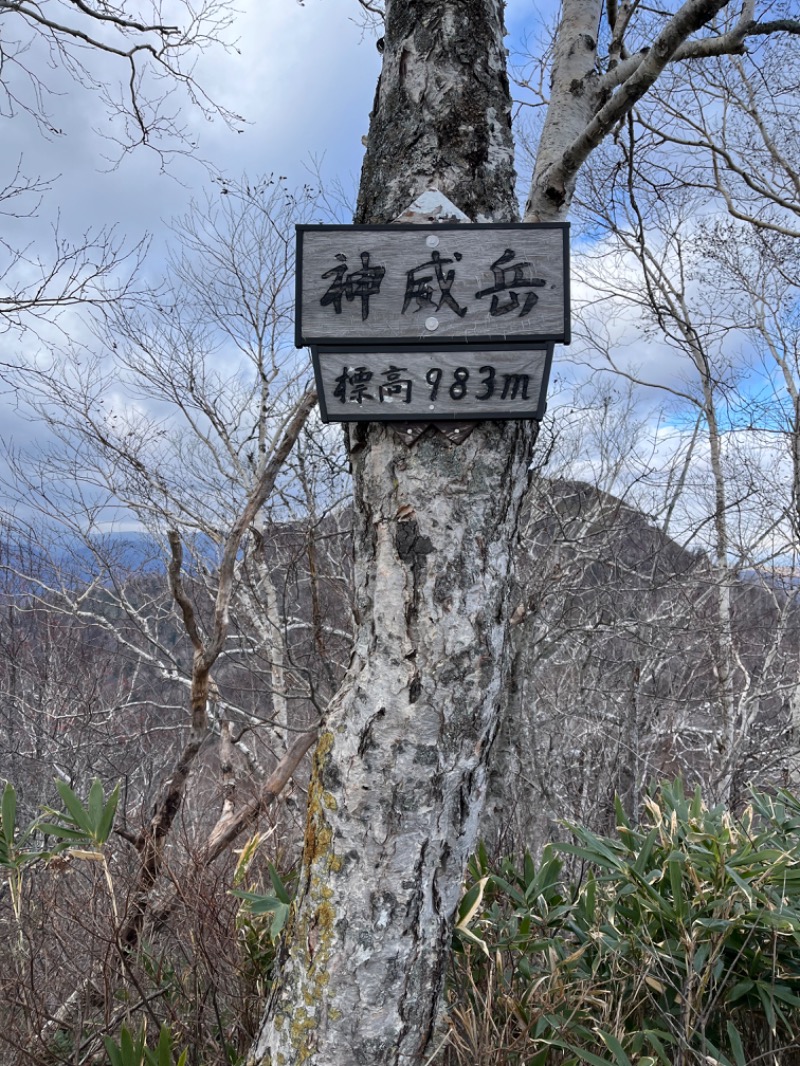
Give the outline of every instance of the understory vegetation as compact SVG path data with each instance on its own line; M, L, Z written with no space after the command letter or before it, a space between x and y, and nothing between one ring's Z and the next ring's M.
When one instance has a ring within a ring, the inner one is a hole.
M582 1063L647 1066L685 1064L739 1066L762 1061L787 1066L800 1061L800 800L785 790L772 795L753 790L743 811L736 817L723 806L706 807L698 790L688 797L679 781L659 787L646 798L641 825L633 826L618 802L616 833L605 837L579 825L568 825L570 841L546 847L538 864L528 854L520 866L508 858L492 862L481 849L471 863L468 887L461 904L451 994L451 1022L446 1059L452 1066L494 1062L509 1066Z
M445 1066L714 1065L740 1066L761 1061L786 1066L800 1063L800 799L788 791L752 791L741 812L704 804L699 789L688 796L679 780L649 791L637 826L617 802L615 832L604 836L582 825L564 823L562 842L544 847L540 860L490 856L482 845L472 859L454 933L454 959L448 982L449 1009L434 1058ZM8 784L3 793L0 856L4 886L0 901L0 1019L5 1061L40 1063L102 1062L114 1066L155 1066L244 1062L276 958L276 945L290 908L294 884L275 826L256 833L219 870L197 870L177 891L161 900L148 934L134 952L127 952L119 936L131 904L124 857L112 841L118 794L94 782L85 801L62 782L57 789L61 801L29 825L18 825L15 790Z

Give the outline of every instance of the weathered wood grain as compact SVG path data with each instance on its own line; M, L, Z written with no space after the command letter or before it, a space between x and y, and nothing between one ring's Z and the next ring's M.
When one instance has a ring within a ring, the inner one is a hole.
M567 228L561 225L461 225L454 226L298 227L298 273L297 344L362 342L385 343L413 341L437 344L462 340L470 342L565 341L569 339Z
M537 348L499 349L472 347L433 348L420 350L358 348L312 349L322 416L325 421L411 421L476 420L543 417L553 345Z

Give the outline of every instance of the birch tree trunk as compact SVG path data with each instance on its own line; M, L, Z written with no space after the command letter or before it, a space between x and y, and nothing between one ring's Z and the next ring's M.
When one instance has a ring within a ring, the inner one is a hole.
M465 861L474 846L486 792L487 770L509 673L509 574L535 433L533 424L483 422L459 448L428 432L408 451L385 425L356 425L348 439L355 486L355 576L358 632L346 683L329 708L314 761L304 855L298 891L261 1032L250 1060L259 1066L374 1066L421 1066L429 1052ZM376 95L356 217L358 223L390 223L427 188L437 189L473 220L516 220L502 0L386 0L383 68ZM651 21L652 47L629 52L624 37L638 5L563 0L551 75L551 102L538 151L526 219L545 221L567 217L580 166L648 91L669 63L740 50L747 34L772 31L754 22L751 2L717 34L706 29L731 0L683 0L674 14L658 10ZM613 38L607 63L598 64L599 20L605 9Z
M432 1037L465 862L474 847L507 668L506 625L509 571L535 431L530 422L482 423L459 448L431 432L408 450L387 425L356 426L349 440L354 479L357 636L346 683L328 710L313 768L305 846L297 903L253 1061L265 1064L416 1064L422 1062ZM423 5L403 0L387 3L384 61L362 176L357 222L390 222L429 186L442 192L473 218L514 221L513 167L501 0L462 0Z

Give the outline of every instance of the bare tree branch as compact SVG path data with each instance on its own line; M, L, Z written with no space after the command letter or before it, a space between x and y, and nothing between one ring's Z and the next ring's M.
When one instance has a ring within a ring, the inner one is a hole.
M651 48L643 55L633 71L617 89L609 100L599 108L580 134L560 155L559 159L542 173L536 174L526 214L527 221L539 217L541 197L534 194L540 190L553 209L562 209L569 203L569 191L580 168L614 128L649 90L689 36L704 26L728 4L730 0L686 0L679 10L659 32ZM602 90L598 85L597 96L602 100Z

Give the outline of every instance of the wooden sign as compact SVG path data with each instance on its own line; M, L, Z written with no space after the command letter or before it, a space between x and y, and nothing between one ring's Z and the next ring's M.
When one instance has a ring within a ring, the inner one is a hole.
M568 224L492 224L349 226L298 226L296 346L313 345L403 345L424 343L426 347L452 344L503 345L518 343L569 342Z
M311 347L322 419L326 422L370 421L437 422L456 420L541 419L545 413L547 385L554 345L531 346L477 347L448 346L340 347Z

